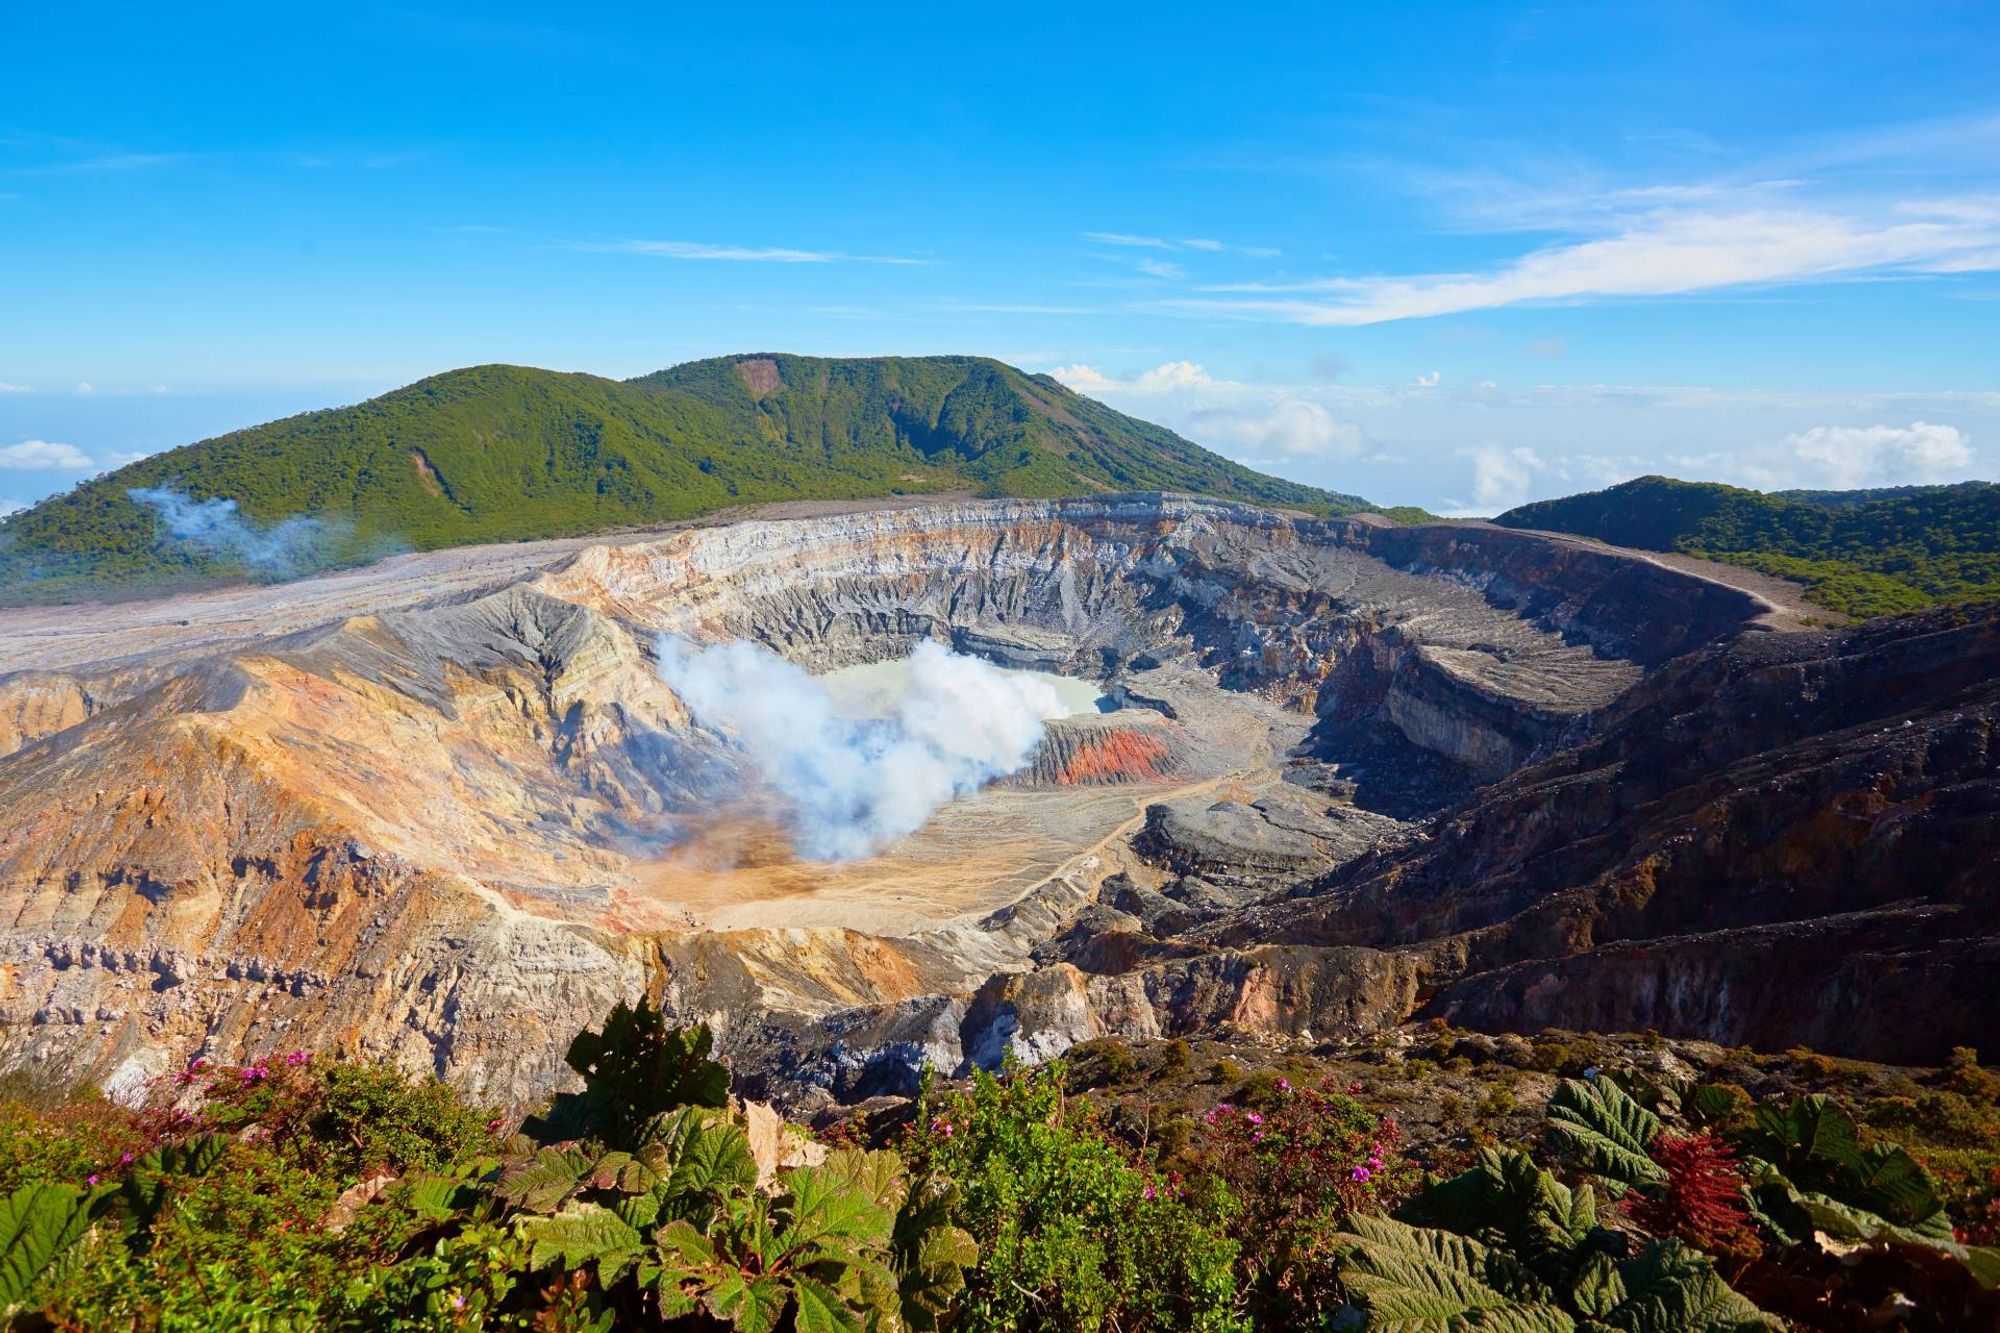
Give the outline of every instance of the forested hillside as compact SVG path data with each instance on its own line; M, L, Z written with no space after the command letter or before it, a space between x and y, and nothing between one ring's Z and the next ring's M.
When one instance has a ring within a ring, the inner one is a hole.
M2000 595L2000 485L1982 482L1850 492L1799 491L1768 494L1724 485L1645 477L1600 491L1524 505L1499 516L1494 522L1511 527L1567 532L1625 546L1700 555L1804 582L1810 599L1845 614L1864 617L1919 609L1940 603Z
M970 489L989 496L1055 497L1131 489L1176 489L1337 514L1368 508L1363 500L1265 476L1070 391L1052 379L972 356L838 360L762 355L695 362L628 382L496 364L449 372L351 407L307 413L157 454L45 501L0 525L0 596L15 602L231 577L303 573L388 551L570 535L686 518L736 504L803 498L841 499ZM238 506L227 513L213 506L170 524L162 505L133 497L134 489ZM282 563L265 558L273 526L307 516L284 534Z

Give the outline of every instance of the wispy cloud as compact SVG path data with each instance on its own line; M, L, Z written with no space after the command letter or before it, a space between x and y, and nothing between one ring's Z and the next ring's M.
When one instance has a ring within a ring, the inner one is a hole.
M68 160L7 168L7 174L19 177L53 177L140 171L178 165L189 161L199 155L185 153L105 152Z
M95 467L93 459L72 444L32 439L0 448L0 469L19 470L86 471Z
M1210 238L1193 238L1173 239L1150 235L1104 231L1086 231L1081 234L1085 239L1110 246L1167 251L1194 251L1214 253L1231 253L1254 258L1274 258L1281 254L1280 250L1270 247L1237 245Z
M670 240L626 239L606 242L565 242L562 248L596 252L633 254L666 259L689 261L800 264L856 263L907 266L928 266L938 264L938 260L924 257L856 254L833 251Z
M1173 302L1176 306L1319 326L1355 326L1517 305L1608 298L1683 295L1754 285L1804 282L1889 273L1936 273L2000 268L2000 222L1983 216L1984 200L1900 204L1889 216L1869 217L1801 210L1730 213L1691 210L1650 212L1631 219L1614 235L1546 247L1489 272L1382 277L1335 277L1298 282L1221 284L1201 288L1204 295Z
M32 386L0 382L0 394L28 394L33 392Z

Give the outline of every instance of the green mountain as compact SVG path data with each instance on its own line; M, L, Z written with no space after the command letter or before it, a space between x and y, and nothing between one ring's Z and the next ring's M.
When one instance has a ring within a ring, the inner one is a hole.
M1572 533L1623 546L1694 554L1805 582L1809 599L1849 615L1869 616L1914 610L1939 603L2000 596L2000 485L1981 482L1862 491L1793 491L1768 494L1714 483L1690 483L1657 476L1641 478L1601 491L1523 505L1493 520L1505 526Z
M800 498L858 498L971 489L986 496L1055 497L1134 489L1184 490L1330 514L1369 509L1364 500L1262 475L1201 448L1164 428L1120 414L1047 378L979 357L833 359L753 355L698 361L626 382L498 364L448 372L351 407L312 412L156 454L12 516L0 525L0 600L23 601L308 572L390 550L572 535L695 516L731 505Z

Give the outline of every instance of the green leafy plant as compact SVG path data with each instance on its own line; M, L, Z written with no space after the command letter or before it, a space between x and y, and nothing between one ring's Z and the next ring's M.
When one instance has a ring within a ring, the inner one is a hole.
M572 1042L565 1061L585 1082L583 1091L557 1095L548 1114L524 1127L542 1139L600 1138L620 1148L634 1144L641 1129L662 1113L683 1106L721 1107L727 1104L730 1083L727 1068L709 1058L713 1043L708 1027L671 1028L661 1011L643 997L636 1006L621 1002L609 1013L601 1030L583 1030Z
M91 1225L95 1200L91 1193L67 1184L42 1182L22 1185L0 1200L0 1319L11 1319L27 1303L40 1282L66 1260Z
M1356 1306L1367 1313L1369 1329L1407 1331L1466 1328L1520 1330L1616 1329L1636 1333L1728 1333L1779 1326L1726 1284L1707 1256L1672 1239L1651 1240L1633 1254L1620 1258L1620 1238L1598 1226L1594 1195L1588 1185L1570 1190L1520 1152L1482 1151L1474 1168L1412 1200L1404 1221L1356 1216L1344 1236L1343 1283Z
M1547 1132L1558 1149L1568 1154L1583 1169L1606 1181L1616 1191L1636 1185L1664 1185L1668 1174L1647 1151L1663 1126L1660 1117L1643 1106L1609 1078L1601 1076L1593 1081L1565 1080L1549 1101Z

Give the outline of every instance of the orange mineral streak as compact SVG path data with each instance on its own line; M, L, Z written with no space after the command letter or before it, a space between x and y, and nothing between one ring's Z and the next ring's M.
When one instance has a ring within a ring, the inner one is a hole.
M1168 745L1158 737L1134 731L1119 730L1086 739L1079 743L1056 779L1062 785L1071 786L1124 781L1155 781L1164 777L1172 767L1172 757Z

